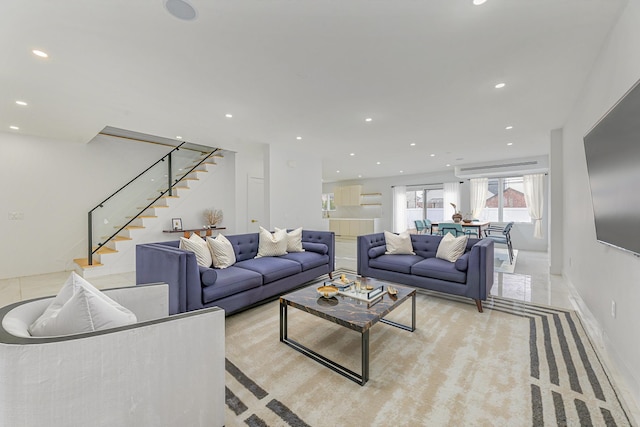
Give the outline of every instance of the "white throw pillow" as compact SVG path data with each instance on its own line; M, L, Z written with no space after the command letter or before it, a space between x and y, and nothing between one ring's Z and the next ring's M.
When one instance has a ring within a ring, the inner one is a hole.
M205 267L211 267L212 263L212 258L210 250L208 245L206 241L196 233L192 233L189 239L182 237L180 239L180 244L178 248L194 252L198 265Z
M290 231L292 232L287 232L287 247L286 251L289 253L294 252L304 252L302 244L302 227ZM275 232L282 231L287 231L275 227Z
M279 256L287 254L287 234L285 230L282 230L272 233L260 226L259 239L259 244L258 253L255 258L271 256Z
M101 292L88 282L73 271L58 294L40 317L29 326L29 331L32 336L42 337L67 335L94 331L128 325L136 323L137 319L134 313L119 304Z
M222 234L218 234L216 238L207 237L207 241L213 262L213 267L216 268L223 269L232 266L236 261L236 256L231 242Z
M384 231L385 240L386 244L386 250L385 254L408 254L415 255L412 245L410 235L408 231L403 232L398 235L387 231Z
M465 253L468 237L466 236L454 237L451 233L447 233L441 240L437 249L436 258L444 259L451 262L455 262L459 258Z

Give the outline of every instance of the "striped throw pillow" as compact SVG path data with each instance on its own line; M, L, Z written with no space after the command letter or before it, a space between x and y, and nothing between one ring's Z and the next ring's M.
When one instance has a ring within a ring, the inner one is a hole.
M287 254L287 234L286 230L280 230L272 233L260 226L258 254L254 258L275 256L279 256Z
M454 237L451 233L447 233L441 240L437 249L436 258L443 259L452 262L454 262L464 254L467 244L468 236Z

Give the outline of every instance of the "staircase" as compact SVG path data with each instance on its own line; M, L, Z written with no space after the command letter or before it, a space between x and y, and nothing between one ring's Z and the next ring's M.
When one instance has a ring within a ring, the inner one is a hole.
M223 158L221 150L208 147L208 151L200 151L202 146L183 143L102 202L89 213L89 234L88 257L73 259L75 271L85 278L134 271L134 266L136 240L140 239L148 228L159 228L158 217L161 212L170 208L172 203L176 201L197 185L201 178L205 177L211 167L215 167L217 158ZM186 157L181 152L182 159L176 152L191 150ZM154 183L152 188L148 188L150 181ZM144 195L144 197L132 197L132 194L137 196Z

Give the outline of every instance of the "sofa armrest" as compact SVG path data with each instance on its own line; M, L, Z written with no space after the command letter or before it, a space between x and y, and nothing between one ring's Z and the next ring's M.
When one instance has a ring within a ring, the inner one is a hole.
M467 275L467 284L469 287L469 296L475 299L484 300L489 293L493 284L494 274L494 242L490 239L482 239L474 245L469 252L468 268Z
M382 246L386 246L386 242L384 237L384 233L375 233L373 234L357 236L357 275L367 276L369 273L369 250L375 247Z
M332 272L335 268L335 233L328 231L322 231L302 230L302 237L303 247L305 242L314 243L321 243L326 245L328 249L327 254L329 258L329 272Z
M180 249L158 244L150 244L136 245L136 284L142 284L160 282L166 282L169 286L169 314L174 314L191 310L202 308L200 275L194 253Z

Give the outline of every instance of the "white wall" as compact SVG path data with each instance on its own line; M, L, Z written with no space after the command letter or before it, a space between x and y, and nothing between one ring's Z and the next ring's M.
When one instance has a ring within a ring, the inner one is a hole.
M5 184L0 202L0 279L74 269L73 258L87 257L87 212L116 190L169 151L168 147L113 138L101 138L87 144L64 142L9 133L0 133L0 182ZM202 211L207 208L221 208L225 214L224 225L235 231L234 180L234 159L231 155L218 161L218 165L200 181L194 183L194 189L172 203L174 207L163 212L143 239L147 241L175 239L176 235L163 234L162 229L169 229L170 217L182 217L185 229L203 225ZM8 220L9 212L24 212L24 220Z
M637 328L640 323L640 258L596 242L596 238L583 143L583 137L588 131L640 77L640 1L630 1L600 54L584 90L564 128L563 162L564 212L564 275L570 280L601 327L607 349L634 394L636 402L640 403L640 340ZM615 319L610 315L612 299L616 301L617 313ZM628 224L629 228L637 225Z
M366 193L381 192L382 207L337 207L336 211L330 213L331 217L338 218L342 217L363 218L381 218L381 225L384 230L393 230L393 203L392 186L403 185L437 184L447 182L463 182L460 186L460 196L461 206L458 207L461 212L470 212L470 181L457 178L452 171L447 172L428 174L400 175L389 177L366 179L332 182L323 184L323 193L329 193L334 192L334 188L340 186L358 184L362 185L362 192ZM548 243L547 233L549 197L548 187L545 193L543 227L544 239L537 239L533 238L534 225L521 223L515 225L511 232L514 248L518 249L536 251L546 251Z
M270 146L268 157L268 179L265 184L268 189L266 196L269 206L269 227L292 228L302 227L306 229L315 230L325 229L321 209L322 179L322 164L320 158L312 158L306 153Z

